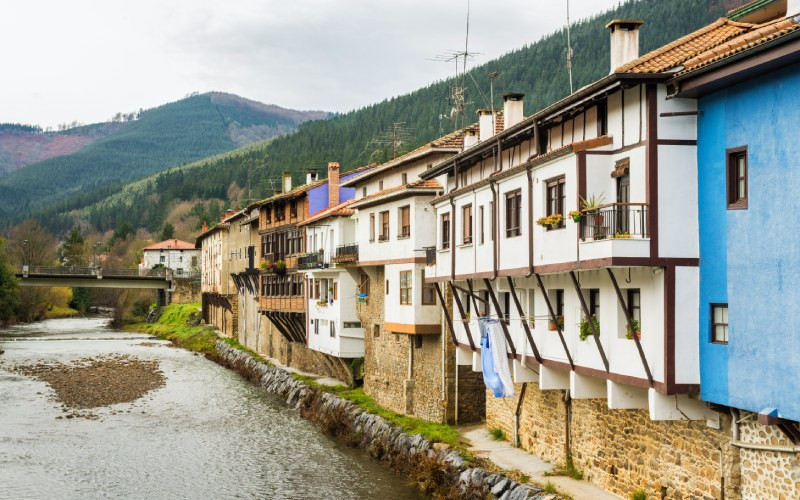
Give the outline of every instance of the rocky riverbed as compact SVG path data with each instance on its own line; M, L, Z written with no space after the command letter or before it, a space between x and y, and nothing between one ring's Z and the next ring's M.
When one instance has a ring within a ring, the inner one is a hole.
M13 372L45 382L53 390L52 399L64 405L65 409L78 410L92 409L135 401L151 391L164 386L165 378L157 361L140 359L127 355L118 355L111 354L88 358L77 359L68 363L54 362L41 362L29 365L14 365L6 368ZM79 413L74 416L89 416L89 413Z

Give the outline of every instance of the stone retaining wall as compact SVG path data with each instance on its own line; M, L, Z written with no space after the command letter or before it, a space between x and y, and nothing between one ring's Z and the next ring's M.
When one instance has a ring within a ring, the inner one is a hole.
M319 424L325 432L344 438L349 445L365 449L374 458L387 463L396 470L407 475L429 493L447 494L465 498L485 498L488 492L492 497L507 500L532 498L541 500L558 498L553 495L544 494L540 488L528 485L522 485L500 474L492 474L483 469L468 466L458 452L430 442L419 435L409 435L380 417L363 411L351 402L333 394L317 390L292 377L285 371L257 360L245 352L218 341L215 346L219 354L214 358L218 363L233 369L268 392L285 399L288 405L300 411L302 416Z

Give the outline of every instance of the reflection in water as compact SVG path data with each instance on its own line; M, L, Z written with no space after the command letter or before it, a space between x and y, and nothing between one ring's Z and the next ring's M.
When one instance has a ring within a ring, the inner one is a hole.
M63 319L16 327L0 332L0 341L6 353L0 356L0 498L293 498L418 498L418 494L407 486L406 480L369 459L360 451L347 448L324 436L292 410L225 369L199 356L145 336L108 330L104 319ZM9 365L69 360L107 354L112 352L158 362L167 379L165 387L150 392L137 401L95 409L98 420L56 418L65 415L46 384L9 372Z

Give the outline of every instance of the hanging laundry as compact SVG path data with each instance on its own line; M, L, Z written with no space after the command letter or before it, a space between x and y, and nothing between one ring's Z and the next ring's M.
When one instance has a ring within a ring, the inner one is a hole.
M480 318L479 323L481 334L481 357L483 377L485 385L491 389L496 397L514 397L514 390L507 357L506 341L498 320L486 318Z

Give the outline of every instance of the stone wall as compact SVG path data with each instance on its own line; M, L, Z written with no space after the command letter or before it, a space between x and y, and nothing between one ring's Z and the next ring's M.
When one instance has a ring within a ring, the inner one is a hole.
M608 410L605 399L564 401L565 391L540 391L536 384L528 384L520 418L520 440L523 448L553 463L565 464L567 456L566 442L569 431L569 449L574 465L582 470L586 479L611 492L627 497L633 492L642 489L652 498L680 499L691 498L717 499L721 497L721 474L725 475L725 498L740 498L736 454L730 450L730 418L722 415L720 431L708 427L705 421L651 421L646 410ZM509 437L514 435L513 420L517 399L496 399L487 391L487 427L501 427ZM519 396L520 384L515 387ZM567 426L568 413L571 420Z
M800 452L759 450L744 448L737 448L740 454L741 474L741 485L742 497L746 499L775 499L786 500L800 498ZM743 412L739 418L744 420L740 425L739 442L780 447L791 447L792 443L777 426L767 426L759 424L756 420L756 414Z
M207 311L207 323L213 326L222 332L226 337L236 337L238 328L237 322L238 316L238 295L230 295L226 297L231 305L231 309L212 303L207 303L206 307Z
M201 298L201 292L199 279L193 278L176 278L173 281L174 290L171 294L170 299L170 303L181 304L185 304L197 302L200 302Z

